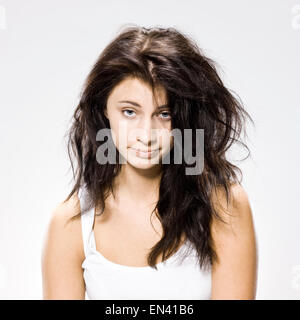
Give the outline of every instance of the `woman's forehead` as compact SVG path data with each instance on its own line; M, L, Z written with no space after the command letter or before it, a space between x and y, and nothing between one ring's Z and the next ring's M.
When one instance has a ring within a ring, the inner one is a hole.
M167 100L166 93L165 89L161 86L156 86L154 92L154 96L150 85L141 80L137 78L127 78L116 85L108 98L108 103L119 103L119 104L131 102L138 107L146 107L152 105L156 107L161 106L165 106Z

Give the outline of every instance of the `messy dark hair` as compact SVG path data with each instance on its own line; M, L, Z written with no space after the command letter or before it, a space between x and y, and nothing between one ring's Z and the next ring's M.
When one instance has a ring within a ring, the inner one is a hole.
M161 222L163 229L163 236L148 255L148 264L155 269L157 257L162 253L164 261L177 250L182 234L196 247L200 268L210 266L218 258L212 242L211 225L213 216L226 223L213 205L212 196L219 189L225 190L227 205L230 198L232 184L241 183L242 177L241 169L226 159L226 152L235 141L241 144L250 152L246 144L239 140L247 118L254 122L244 108L240 98L235 97L232 90L226 88L218 74L215 62L206 56L191 37L173 28L148 28L133 25L125 27L101 53L87 77L80 95L80 99L72 118L72 123L67 133L68 141L68 152L73 170L74 187L65 201L69 200L73 195L78 193L82 186L86 188L90 201L90 208L99 206L105 209L105 200L113 189L114 178L120 173L122 163L99 164L96 160L97 148L105 142L95 140L99 129L110 128L109 122L104 113L108 97L115 86L128 77L134 77L150 85L154 93L156 86L163 86L167 95L168 106L171 110L171 126L180 130L189 129L204 129L204 165L202 173L198 175L185 175L185 169L188 165L183 160L181 164L172 164L173 148L170 152L170 163L162 165L162 174L159 187L159 198L153 211ZM80 211L74 218L87 211ZM73 162L77 162L74 170Z

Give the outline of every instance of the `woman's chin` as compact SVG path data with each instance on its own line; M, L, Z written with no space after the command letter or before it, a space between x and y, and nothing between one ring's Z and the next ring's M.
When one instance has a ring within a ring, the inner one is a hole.
M135 155L128 155L127 159L126 160L130 165L136 168L143 169L148 169L159 165L159 156L149 158L139 157Z

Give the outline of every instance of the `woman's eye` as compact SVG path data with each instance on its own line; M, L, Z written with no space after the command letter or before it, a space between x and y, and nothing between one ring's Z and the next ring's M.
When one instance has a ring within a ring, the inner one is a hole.
M122 110L122 112L125 116L129 118L133 118L135 115L135 111L130 109L124 109L126 110ZM167 120L171 119L171 113L167 111L164 111L159 114L163 115L162 118L163 120Z
M123 110L122 113L126 115L128 117L132 117L132 112L133 113L135 112L133 110L125 109L127 110ZM124 113L127 112L131 113L131 114L127 115Z
M162 118L167 120L171 119L171 113L166 111L160 113L162 114L167 115L162 117Z

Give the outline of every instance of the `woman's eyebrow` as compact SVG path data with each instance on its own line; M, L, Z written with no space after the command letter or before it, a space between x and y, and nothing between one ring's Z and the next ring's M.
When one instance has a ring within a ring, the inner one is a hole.
M124 100L120 101L117 102L121 103L128 103L133 105L137 107L141 107L141 105L136 102L127 100ZM158 106L157 109L162 109L168 107L168 105L166 104L164 105Z

